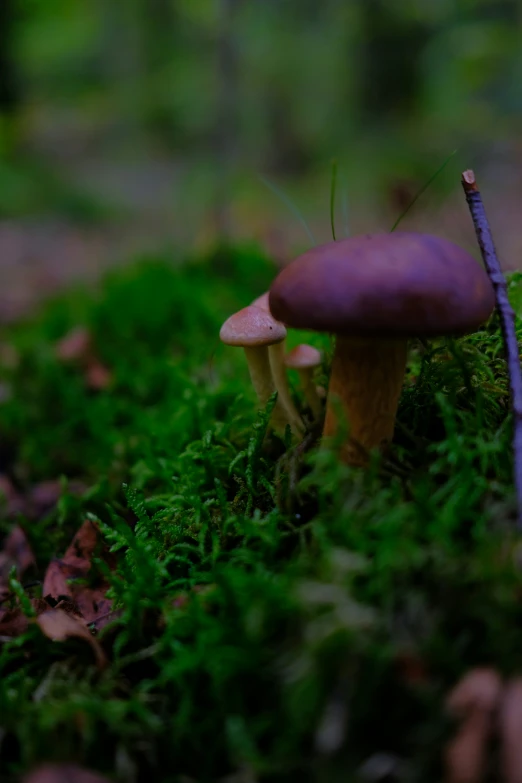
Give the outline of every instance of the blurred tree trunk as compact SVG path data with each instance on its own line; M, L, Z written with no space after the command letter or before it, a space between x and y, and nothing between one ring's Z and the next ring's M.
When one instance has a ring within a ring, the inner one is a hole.
M218 99L214 134L215 142L215 156L218 167L214 214L217 232L221 238L228 239L232 233L230 206L230 196L237 159L239 138L239 56L236 25L237 15L243 0L218 0L218 28L216 46L216 67Z
M15 5L16 0L0 0L0 113L7 115L13 115L20 103L20 87L16 71L14 47Z
M158 79L163 80L163 70L172 61L172 52L176 42L175 37L178 15L175 4L172 0L148 0L141 7L141 24L143 43L145 75L145 85L147 90L153 97L152 101L146 101L146 121L151 130L156 133L163 140L170 140L175 123L167 104L162 101L163 95L158 99L156 90L148 90L148 85Z
M102 20L103 32L100 42L100 73L104 81L108 81L113 92L115 104L120 104L115 114L122 126L115 129L119 136L124 130L127 135L137 136L141 134L141 124L140 108L136 106L141 84L143 69L139 25L137 0L129 0L125 3L115 1L98 0L99 13Z
M427 24L404 12L398 13L394 5L385 0L364 0L360 3L361 25L360 37L364 43L361 67L360 94L361 109L370 121L378 123L393 115L408 115L414 111L420 94L421 80L420 58L431 31Z

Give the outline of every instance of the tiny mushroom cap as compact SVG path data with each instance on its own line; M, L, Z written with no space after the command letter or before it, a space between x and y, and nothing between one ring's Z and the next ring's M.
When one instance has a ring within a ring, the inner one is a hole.
M284 268L274 281L269 294L270 313L288 326L332 333L337 337L333 360L324 431L325 436L335 435L340 430L333 398L338 398L349 428L349 438L342 448L342 458L350 464L365 465L371 448L385 448L393 438L395 418L406 366L408 338L463 334L476 330L492 313L495 303L493 287L485 271L467 252L445 239L417 233L395 233L357 236L311 249Z
M278 398L272 416L274 428L283 432L288 423L295 429L299 429L301 425L300 419L290 397L286 380L279 371L285 369L280 358L280 350L287 334L285 326L273 318L269 311L250 305L232 315L221 327L220 340L227 345L240 347L244 349L252 382L260 403L265 406L274 391L278 391Z
M269 292L265 292L260 296L255 299L251 304L270 313L269 300Z
M313 369L321 365L322 359L320 351L310 345L304 344L300 344L290 351L285 358L285 363L288 368L292 369L301 370Z
M254 306L248 306L234 314L222 325L220 332L220 339L225 345L246 347L269 346L283 341L286 336L286 329L283 324L277 321L266 311Z

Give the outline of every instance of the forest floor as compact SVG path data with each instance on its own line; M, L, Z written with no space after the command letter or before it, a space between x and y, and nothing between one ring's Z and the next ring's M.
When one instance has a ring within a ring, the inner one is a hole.
M92 153L55 152L5 174L0 241L0 485L4 498L0 522L0 773L10 783L43 762L80 764L120 782L327 783L459 779L458 761L495 771L515 757L512 779L520 774L509 722L521 712L522 578L513 489L508 381L496 315L475 334L459 340L412 341L392 454L361 471L339 463L337 442L314 449L317 432L294 376L291 393L309 429L305 442L269 433L268 411L258 412L242 352L219 344L219 327L228 316L267 289L280 263L308 243L299 223L267 190L240 189L230 203L231 244L216 251L216 220L203 175L195 185L190 166L151 156L129 163ZM480 181L505 269L518 267L522 253L518 226L521 182L510 163L497 160ZM425 194L400 227L445 235L476 252L476 241L459 183L460 159L447 196ZM377 200L374 188L363 189L348 213L352 232L389 228L422 183L406 182ZM329 240L328 175L290 188L317 239ZM492 704L463 757L457 742L468 730L448 694L466 676L465 691L481 703L484 684ZM290 330L289 347L305 340L324 351L318 383L326 386L332 353L328 336ZM521 278L515 274L509 286L514 305L520 314Z
M232 248L192 259L176 253L114 271L94 291L71 289L25 321L3 328L0 355L0 471L5 502L0 521L0 771L9 783L43 762L78 764L125 783L151 779L156 783L361 780L440 781L447 751L458 741L460 712L446 701L459 679L472 673L471 698L480 701L486 668L487 716L505 716L503 693L520 715L517 690L522 642L520 543L515 528L508 384L497 318L467 338L411 345L392 455L361 471L339 463L337 442L320 449L268 433L267 412L258 413L242 351L219 344L218 329L229 314L267 289L276 269L257 250ZM495 733L504 744L511 730L487 719L467 754L452 763L501 765L488 743ZM324 360L317 382L326 385L332 349L327 336L289 330L289 347L305 340L323 350ZM314 433L296 378L290 378L295 402ZM520 278L513 279L510 292L520 303Z

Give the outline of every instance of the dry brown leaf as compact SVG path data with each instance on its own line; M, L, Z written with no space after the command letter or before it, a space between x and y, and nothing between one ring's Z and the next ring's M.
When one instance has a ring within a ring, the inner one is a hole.
M23 506L23 512L28 519L39 519L53 508L61 497L62 491L62 483L58 480L46 480L36 484L28 490L26 496L22 498ZM80 495L85 491L86 487L84 484L78 481L71 481L67 487L67 491L73 495Z
M105 597L109 585L104 580L94 588L85 583L90 574L92 557L94 553L100 546L99 530L94 522L87 520L83 524L73 539L62 559L54 559L49 565L43 582L43 594L58 600L63 597L67 597L75 603L87 623L93 622L103 615L107 615L112 610L112 602ZM113 561L106 547L101 546L101 553L110 566Z
M98 641L94 638L85 625L73 616L60 609L50 609L40 614L35 620L44 634L53 641L64 641L70 638L82 638L90 644L96 659L96 662L99 668L104 668L107 664L107 659L105 654Z
M91 356L92 350L92 340L89 331L83 327L77 327L72 330L56 343L55 349L57 358L61 361L66 362L81 362L85 361Z
M17 608L4 610L0 611L0 637L9 637L10 638L18 636L25 632L30 621L18 606Z
M112 380L112 374L97 358L91 335L84 327L78 327L70 332L56 344L56 356L60 361L73 364L82 368L85 374L85 381L88 388L95 390L103 390L109 386Z
M0 495L3 500L8 503L17 494L13 484L9 477L4 474L0 474Z
M479 783L486 777L488 769L488 746L493 730L493 717L501 696L502 684L500 677L495 670L487 668L478 668L471 671L463 677L449 695L447 702L447 709L452 716L460 720L460 726L454 739L449 742L445 750L446 783Z
M16 607L11 609L0 610L0 637L7 637L11 638L21 635L27 628L29 624L29 618L25 615L20 607ZM49 609L49 604L43 599L38 598L30 600L33 609L37 615Z
M95 390L102 390L107 388L111 384L112 378L111 372L102 364L98 360L93 360L87 365L85 377L88 388Z
M503 695L499 718L499 729L501 745L501 767L505 783L522 783L522 678L519 677L508 682Z
M428 674L426 666L419 654L414 650L403 650L397 654L395 661L400 676L407 684L412 686L425 684L428 680Z
M10 517L14 516L19 513L24 511L24 499L15 488L9 477L4 474L0 474L0 507L3 513Z
M31 567L35 565L35 558L23 529L18 525L13 527L4 542L3 550L0 554L0 570L5 559L10 563L10 567L15 564L18 575L21 575Z
M72 764L45 764L32 771L22 779L22 783L109 783L108 779L98 774Z
M2 551L0 553L0 600L4 599L9 593L8 582L9 573L12 567L16 567L17 576L23 575L30 567L35 565L35 559L27 538L23 530L20 526L15 526L5 539Z

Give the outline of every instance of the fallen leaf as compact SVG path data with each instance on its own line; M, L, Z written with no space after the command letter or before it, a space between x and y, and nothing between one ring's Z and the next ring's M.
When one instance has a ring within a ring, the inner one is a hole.
M82 368L85 375L85 381L88 388L95 390L102 390L108 387L112 380L112 374L97 358L91 335L84 327L77 327L70 332L56 344L56 356L60 361L77 365Z
M86 383L89 388L95 390L102 390L107 388L110 384L112 380L112 374L106 367L97 360L92 360L87 366L85 378L86 378Z
M107 615L112 610L112 602L105 597L109 586L104 579L94 587L86 583L90 576L92 557L97 548L102 549L100 553L109 565L113 565L114 559L110 554L105 546L100 546L100 538L98 528L94 522L86 520L76 534L71 544L66 551L63 558L51 561L46 572L43 585L43 596L50 596L54 599L68 598L74 602L83 616L86 623L94 622L103 615Z
M46 480L36 484L28 491L24 500L24 515L33 521L39 519L53 508L59 500L62 494L62 483L58 480ZM81 495L86 490L86 486L82 482L76 481L70 481L67 486L67 491L72 495Z
M83 327L77 327L72 330L56 343L55 349L57 358L61 361L66 362L81 362L85 361L91 356L92 350L92 340L89 331Z
M73 617L84 624L86 623L81 612L78 606L74 601L67 599L62 599L55 604L57 605L50 607L54 609L59 609L63 611L67 614Z
M21 635L28 627L30 620L24 613L19 606L11 609L0 610L0 637L11 638ZM31 604L36 616L48 610L50 605L42 598L31 599Z
M8 579L11 568L15 566L18 577L22 576L30 567L35 565L35 559L28 541L23 529L19 526L15 526L5 539L2 551L0 553L0 600L4 599L9 593L8 583Z
M35 559L27 538L22 528L17 525L11 531L5 539L3 548L0 554L0 573L3 577L6 568L10 569L14 565L16 566L18 575L21 575L31 567L35 565Z
M107 658L99 643L92 635L82 622L72 616L61 609L50 609L40 614L35 620L44 634L50 639L54 641L64 641L70 638L82 638L90 644L96 659L97 664L100 669L107 665Z
M32 771L22 779L22 783L109 783L108 779L96 773L72 764L45 764Z
M30 503L45 510L54 506L60 498L62 491L62 483L58 480L48 480L40 482L32 487L29 492L28 496Z
M29 619L18 606L17 608L4 610L0 611L0 637L5 637L12 638L20 635L25 632L29 623Z
M395 662L401 677L406 683L413 686L425 684L428 680L428 676L426 666L422 659L415 650L403 650L396 655Z
M5 474L0 474L0 504L2 511L6 513L7 517L11 517L24 510L24 502L22 497L17 491L9 478Z
M502 691L502 682L496 670L485 668L478 668L472 670L462 678L450 694L447 701L448 712L460 722L456 735L445 748L446 783L479 783L487 777L489 756L488 747L493 731L493 716L498 706Z
M518 677L508 682L503 695L499 718L499 729L501 748L500 757L504 783L520 783L522 777L522 678Z

